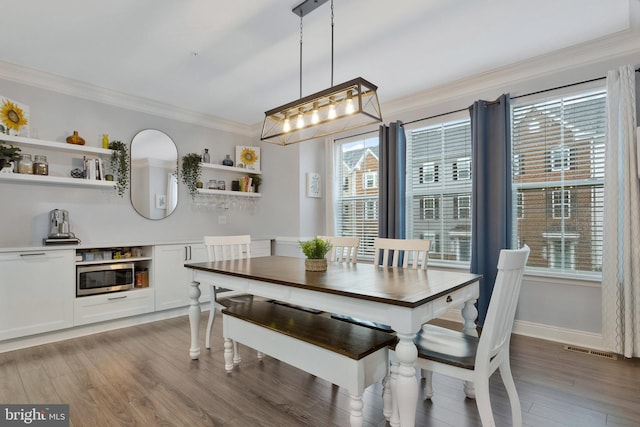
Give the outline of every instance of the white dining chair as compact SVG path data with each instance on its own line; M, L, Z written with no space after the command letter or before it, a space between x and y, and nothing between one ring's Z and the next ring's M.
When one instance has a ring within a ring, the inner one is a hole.
M360 238L356 236L318 236L318 238L328 241L332 244L332 247L326 258L330 261L341 263L353 264L357 263L357 254L360 242Z
M431 244L431 240L415 239L404 239L382 238L374 238L374 264L382 266L389 266L427 270L428 254Z
M418 354L417 366L423 370L425 377L424 395L428 400L433 396L432 377L433 372L460 379L465 381L465 392L468 398L475 398L483 427L495 426L490 400L489 385L489 378L498 368L505 386L511 406L512 426L518 427L522 425L521 407L510 367L509 344L524 271L530 250L526 244L522 249L501 250L498 262L498 270L485 321L479 338L460 332L429 324L424 325L416 339ZM398 362L394 350L390 350L392 365L390 387L385 387L384 393L391 393L391 410L385 409L385 413L397 414L397 403L394 396ZM389 400L383 398L386 406Z
M235 235L233 236L204 236L203 240L207 251L209 261L222 261L226 260L251 258L250 248L251 244L251 239L250 235ZM218 302L218 297L229 298L241 296L246 296L250 301L250 296L240 291L231 291L213 284L211 287L210 309L206 332L206 349L211 348L211 338L216 310L221 310L226 307ZM234 354L237 354L237 347L234 347ZM234 302L242 302L242 300L234 300Z

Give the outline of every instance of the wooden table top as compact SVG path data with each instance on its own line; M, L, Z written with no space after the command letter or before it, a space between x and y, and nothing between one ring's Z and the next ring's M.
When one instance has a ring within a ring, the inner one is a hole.
M226 275L345 296L360 299L413 308L422 305L480 280L481 276L476 274L428 269L426 271L409 269L376 266L364 263L351 265L329 262L327 272L310 272L305 270L303 258L275 256L236 260L194 263L186 263L185 267L201 271Z

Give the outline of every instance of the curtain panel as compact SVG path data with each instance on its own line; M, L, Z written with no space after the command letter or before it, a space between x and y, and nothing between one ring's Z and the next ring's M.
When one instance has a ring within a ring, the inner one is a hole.
M402 239L406 238L406 137L402 122L397 121L389 123L389 126L381 125L379 129L379 205L378 209L379 215L378 222L379 226L378 237Z
M483 275L480 285L480 295L477 303L478 313L477 325L483 325L491 296L497 272L498 259L501 249L507 249L511 247L512 193L510 119L510 99L508 94L504 94L495 101L478 100L470 107L472 151L472 219L471 242L471 272Z
M640 195L638 153L636 129L637 124L635 72L631 64L615 70L609 71L607 75L607 129L605 154L603 257L602 306L602 330L605 348L626 357L640 357Z

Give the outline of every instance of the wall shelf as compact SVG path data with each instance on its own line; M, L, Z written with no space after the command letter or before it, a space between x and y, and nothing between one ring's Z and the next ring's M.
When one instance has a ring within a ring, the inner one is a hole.
M17 136L5 135L0 135L0 141L11 144L35 147L42 147L51 150L82 153L101 155L106 155L110 156L112 154L113 150L83 145L78 145L53 141L49 141Z
M31 183L54 185L58 184L80 186L85 186L109 188L115 188L115 181L97 180L93 180L78 178L62 177L47 175L37 175L13 173L0 173L0 181L13 181Z
M258 170L228 166L220 165L211 163L207 163L201 162L201 166L206 169L213 169L220 170L228 172L240 173L245 174L253 174L258 175L262 174L262 171Z
M198 189L198 194L209 195L217 195L215 196L225 195L235 197L258 198L262 197L261 193L246 192L238 191L223 190L205 189Z

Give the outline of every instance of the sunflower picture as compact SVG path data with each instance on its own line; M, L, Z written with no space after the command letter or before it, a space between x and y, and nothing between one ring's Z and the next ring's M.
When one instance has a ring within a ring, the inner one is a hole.
M260 170L260 147L240 146L236 146L236 164L238 167L241 163L245 168L256 170Z
M28 107L22 106L18 103L7 98L2 98L0 113L0 119L8 132L13 129L15 136L20 133L21 129L26 128L26 136L28 136L28 127L26 127L29 122L28 117Z

